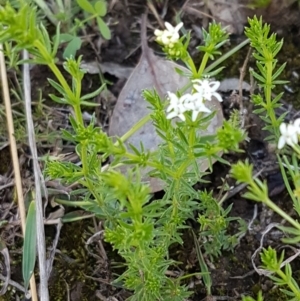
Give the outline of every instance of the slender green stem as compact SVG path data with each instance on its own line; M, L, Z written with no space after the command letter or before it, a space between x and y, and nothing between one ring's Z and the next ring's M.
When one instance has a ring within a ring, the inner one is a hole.
M202 62L201 60L201 64L197 73L197 78L201 77L204 71L207 64L209 58L209 54L206 52L203 57Z
M98 15L100 14L94 14L89 16L83 20L79 20L81 21L77 23L79 24L75 24L77 25L73 27L72 30L76 31L79 28L83 27L85 23L91 20L97 19L95 18L100 16Z
M300 156L300 149L299 145L292 145L292 147L295 152L298 156L299 158Z
M75 115L76 120L79 124L84 125L80 106L80 98L76 97L61 72L56 65L54 60L43 44L38 40L34 41L34 46L38 49L45 60L48 64L49 67L54 74L66 93L69 99L69 100L73 107Z
M188 53L188 56L185 61L186 64L192 72L193 76L193 78L197 78L197 70L193 60L192 59Z
M78 207L82 207L90 205L90 202L86 201L71 201L60 199L56 199L55 201L59 204L70 206Z
M34 42L34 46L38 49L45 60L48 64L49 67L56 77L64 89L67 94L69 95L73 94L67 82L62 74L56 65L54 60L51 55L47 50L45 46L42 44L40 40L35 40Z
M224 61L228 59L230 57L235 53L248 44L249 44L250 40L251 39L246 39L238 45L229 51L218 59L216 60L211 64L204 70L205 73L209 72L213 70L218 66Z
M178 169L177 173L176 171L176 175L175 177L176 179L180 179L185 172L187 167L190 165L191 161L190 157L189 159L188 157L181 165Z
M148 114L142 118L127 132L119 139L123 142L125 141L130 137L136 132L149 121L151 120L151 114ZM118 142L116 142L115 144L117 147L118 143Z
M174 178L176 178L177 173L176 173L162 165L162 164L155 162L151 161L147 161L146 165L150 167L154 168L161 171L162 170L167 174ZM128 152L127 152L123 154L123 156L129 159L134 161L138 161L138 156L132 153Z
M69 101L72 102L73 107L75 112L75 116L78 123L82 125L83 125L83 120L79 103L79 99L78 101L77 99L78 105L74 104L74 95L70 87L61 72L56 65L54 60L45 47L39 40L36 40L34 44L37 49L38 47L38 49L48 64L49 67L54 74L66 93L69 98Z
M292 190L291 186L287 177L286 170L284 168L283 163L280 156L278 154L277 157L279 164L281 172L285 185L286 188L289 194L292 199L292 200L295 205L297 201ZM287 166L289 166L289 163L287 160L286 156L284 156L285 163L288 164Z
M271 93L272 87L272 77L273 65L272 60L271 60L266 63L266 68L267 74L266 72L266 77L265 90L264 88L266 102L268 115L270 119L274 129L277 129L277 121L275 113L273 106L271 97L272 97Z
M218 66L224 61L228 59L230 57L235 53L248 44L249 44L250 40L251 39L246 39L238 45L223 55L218 59L214 61L214 62L204 69L204 73L207 73L213 70ZM186 84L184 87L179 90L181 92L179 93L183 93L187 90L192 86L192 85L191 81L190 83ZM196 73L197 74L198 74L197 70Z
M286 213L279 207L273 202L268 198L265 198L264 203L275 212L278 214L292 225L297 229L300 230L300 224L298 223Z
M168 142L168 147L171 157L173 161L176 160L175 151L174 152L174 147L173 143L172 143L168 140L167 144Z
M299 300L300 296L300 294L299 290L295 287L293 283L286 275L281 269L277 270L276 272L279 276L280 277L285 281L287 285L292 291L295 295L297 300Z
M189 147L190 147L194 146L196 137L196 130L194 124L195 122L192 121L192 125L190 126L189 127L188 134L189 132Z
M74 110L76 122L81 125L84 125L80 103L81 83L80 81L77 81L76 89L76 94L74 94L61 72L56 65L54 60L45 47L40 41L36 40L35 43L35 47L38 48L41 54L54 74L66 93L72 106ZM102 199L95 188L89 177L90 171L89 173L88 155L87 146L82 143L81 146L81 152L82 170L84 177L86 181L86 185L89 190L94 196L101 205Z

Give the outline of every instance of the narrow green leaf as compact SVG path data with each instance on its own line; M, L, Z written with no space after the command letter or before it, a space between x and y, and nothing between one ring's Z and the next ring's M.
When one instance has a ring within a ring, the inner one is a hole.
M81 101L80 104L81 105L89 107L96 107L100 105L101 104L85 101Z
M294 228L294 227L278 226L277 227L277 228L284 232L289 234L298 235L300 238L300 233L299 229Z
M106 84L102 84L101 87L94 91L81 97L81 100L87 100L95 97L101 93L104 89L106 86Z
M103 19L99 17L95 18L97 19L98 27L103 37L108 40L111 39L111 33L109 28L106 23L102 20Z
M75 211L65 214L61 219L63 223L73 222L76 221L90 218L95 216L95 214L86 214L88 213L82 210L77 210L79 211Z
M288 84L289 82L290 81L282 80L278 80L276 81L272 81L273 86L274 85L277 85L282 84L280 85L284 84Z
M37 243L36 238L37 234L36 219L36 208L35 201L31 201L28 211L26 222L24 242L23 250L22 265L22 270L24 282L24 286L27 291L30 279L33 273L34 268L36 259L36 249Z
M209 72L208 71L207 76L212 77L220 73L225 67L221 67L211 72Z
M176 73L177 73L182 76L184 76L186 74L185 71L184 71L181 69L177 67L175 67L175 69Z
M207 295L211 295L211 289L212 283L211 276L205 261L201 251L201 248L198 240L194 232L195 231L192 231L197 257L201 272L203 281L206 288L207 294Z
M264 67L261 63L257 62L256 64L259 70L263 77L264 77L265 73L266 75L266 70L265 65Z
M51 49L52 50L50 38L47 30L43 24L44 23L41 23L40 28L40 32L42 33L43 41L42 41L46 48L49 53L51 53Z
M252 74L256 79L263 83L265 83L265 78L264 78L260 75L257 73L253 71Z
M93 14L95 13L95 9L94 8L90 2L91 1L85 0L77 0L78 5L85 11L89 13Z
M52 57L56 57L56 55L60 42L60 24L59 22L56 28L56 33L54 37L53 46L52 53Z
M68 102L63 98L57 97L57 96L53 94L49 94L49 97L54 101L60 104L68 104Z
M65 92L62 86L53 80L49 78L48 77L48 81L51 85L53 87L62 95L66 94L65 93Z
M282 92L278 94L272 101L273 104L275 104L279 102L282 97L284 93L285 92ZM281 103L280 106L282 105Z
M273 51L273 56L275 57L281 49L283 45L283 39L280 40L282 41L277 42L277 44L274 50Z

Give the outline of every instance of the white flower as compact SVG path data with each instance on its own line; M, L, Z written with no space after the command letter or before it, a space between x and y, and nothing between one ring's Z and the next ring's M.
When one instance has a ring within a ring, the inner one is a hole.
M298 135L300 135L300 118L296 118L298 119L294 120L294 127Z
M186 99L185 106L188 110L192 110L192 121L195 121L197 117L200 112L211 113L211 110L206 107L203 101L204 99L202 94L200 93L194 93L191 97Z
M298 143L298 137L297 128L292 124L290 124L282 123L279 128L281 135L278 142L278 149L282 149L283 148L285 144L292 146Z
M190 94L186 94L178 98L176 94L169 92L167 92L170 100L170 104L167 109L167 112L171 112L167 115L167 119L171 119L175 117L179 117L181 120L185 121L185 119L184 112L188 110L187 109L185 106L185 100L191 97L191 95Z
M165 23L166 30L160 30L156 29L153 33L157 36L156 40L166 46L170 48L173 48L175 43L177 43L180 37L179 35L179 31L180 29L183 25L183 23L181 22L175 27L173 27L170 23L166 22Z
M221 102L223 101L221 96L220 94L216 92L220 85L220 82L218 81L210 81L207 79L203 79L201 80L197 79L192 81L194 84L193 86L195 90L201 94L205 100L211 101L213 96L216 97L219 102Z

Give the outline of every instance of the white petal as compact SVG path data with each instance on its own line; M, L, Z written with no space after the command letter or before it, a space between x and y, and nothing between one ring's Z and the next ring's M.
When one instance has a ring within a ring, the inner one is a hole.
M293 124L288 124L287 127L287 135L291 136L296 134L296 129Z
M165 26L166 28L169 32L173 32L174 31L174 27L168 22L165 22Z
M182 95L181 98L180 98L183 103L192 101L193 99L193 95L192 95L189 93Z
M170 42L174 43L178 42L178 41L180 37L178 33L174 33L170 38L170 40L169 38Z
M297 118L294 122L294 127L298 135L300 135L300 118Z
M211 88L209 80L205 79L203 79L201 84L202 84L203 89L210 91L212 88Z
M223 100L220 94L216 92L215 93L214 91L213 96L216 97L219 102L222 102Z
M286 137L282 136L279 138L278 145L278 149L282 149L284 147L285 143L286 143L285 138Z
M177 103L178 102L178 98L176 94L171 92L166 92L168 93L168 97L169 97L171 103L175 103L176 102Z
M192 121L194 122L197 118L199 112L197 111L193 111L192 116Z
M211 110L209 109L203 104L201 107L201 110L202 112L211 113Z
M199 79L195 79L191 81L194 83L198 83L201 84L202 82L203 81Z
M194 83L193 87L197 92L202 93L203 93L203 87L199 85L195 84Z
M172 112L168 114L167 114L166 118L169 119L171 119L178 116L177 115L174 111Z
M158 29L157 28L154 32L154 35L158 37L162 35L163 33L163 31Z
M279 129L282 135L286 135L287 131L287 125L285 123L281 123L279 127Z
M294 120L294 125L296 126L300 126L300 118L296 118L298 119Z
M160 37L159 35L156 39L157 42L162 43L161 35Z
M215 91L219 88L220 84L220 82L218 81L214 81L210 82L210 84L211 90Z
M178 117L183 121L187 120L186 119L184 115L183 114L179 114Z
M173 95L177 96L175 94L169 91L167 91L168 96L169 98L173 97Z
M173 110L174 108L175 107L171 105L170 104L166 110L166 112L169 112Z
M161 40L163 44L167 46L170 42L169 36L164 33L161 37Z
M187 111L188 110L194 110L195 108L195 106L194 102L190 101L189 102L185 102L184 105Z
M180 22L179 25L178 23L174 29L174 31L178 32L181 28L183 26L183 22Z
M290 138L290 145L293 145L298 144L298 138L297 133L295 133L291 135Z

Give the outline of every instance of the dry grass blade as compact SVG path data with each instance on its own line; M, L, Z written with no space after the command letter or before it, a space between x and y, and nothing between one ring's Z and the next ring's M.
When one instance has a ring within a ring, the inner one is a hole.
M23 193L18 155L16 142L14 134L14 127L12 113L10 98L8 85L6 68L3 50L3 46L4 45L0 44L0 64L1 80L3 93L3 97L5 105L7 122L8 128L8 132L10 144L11 154L14 171L16 188L18 200L18 204L20 213L22 229L23 235L25 230L25 225L26 213L24 203ZM38 301L36 285L34 276L32 276L30 282L31 293L32 301Z
M44 183L39 165L35 139L35 134L32 115L31 106L31 90L30 75L29 66L26 62L23 67L24 94L25 102L25 107L27 128L29 145L32 157L33 166L35 183L36 216L37 234L37 240L39 264L40 282L40 296L42 301L49 301L48 280L49 276L48 275L46 267L46 249L45 244L44 221L43 214L42 197L41 188L44 187ZM28 53L25 49L23 52L23 59L28 60L29 58ZM44 189L45 193L46 191L45 187Z

